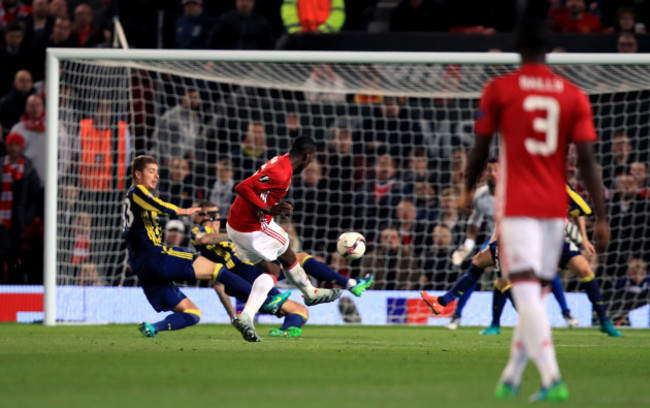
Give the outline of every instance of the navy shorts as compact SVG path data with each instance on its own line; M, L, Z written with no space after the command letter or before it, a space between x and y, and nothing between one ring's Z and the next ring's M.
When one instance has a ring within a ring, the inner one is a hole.
M174 281L195 281L193 262L198 257L198 253L188 251L178 248L156 249L141 255L131 265L133 270L137 273L140 285L153 308L158 312L171 310L186 297L174 284Z
M143 290L149 302L157 312L170 311L174 309L186 296L172 283L165 285L155 285L143 287Z
M581 254L578 247L572 242L565 240L560 258L559 267L566 270L567 265L572 258Z

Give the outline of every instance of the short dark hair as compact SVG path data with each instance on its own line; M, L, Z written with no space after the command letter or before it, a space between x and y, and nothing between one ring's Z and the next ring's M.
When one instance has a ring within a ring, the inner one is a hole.
M5 30L5 34L9 32L15 32L19 31L24 34L24 30L21 24L20 24L16 21L14 21L8 25Z
M158 164L155 158L151 156L147 155L140 155L133 159L131 166L133 179L135 179L135 172L138 171L143 172L145 168L148 164Z
M548 24L546 20L542 19L535 19L531 18L522 21L517 33L516 40L516 50L523 56L535 56L547 54L551 49L551 44L548 38Z
M303 156L310 153L314 153L316 150L316 142L311 137L305 136L298 136L293 142L289 151L289 154L293 156Z
M489 157L487 161L488 165L490 163L498 163L498 158L493 156L491 157Z
M218 206L214 203L210 201L206 200L203 200L196 203L196 207L201 208L205 208L216 207Z

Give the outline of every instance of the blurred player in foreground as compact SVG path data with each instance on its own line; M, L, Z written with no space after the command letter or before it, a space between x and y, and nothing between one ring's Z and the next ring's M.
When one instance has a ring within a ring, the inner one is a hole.
M555 354L549 321L545 311L545 296L548 292L548 285L555 276L562 248L567 203L565 167L568 142L575 142L579 157L579 167L589 193L593 200L597 219L594 236L598 250L604 250L609 240L609 229L592 144L597 139L589 100L581 90L565 79L553 73L545 63L545 53L551 48L546 40L543 21L524 21L521 26L516 45L523 64L518 70L499 76L487 83L481 97L475 123L475 144L468 159L466 190L472 191L485 165L493 135L500 130L500 169L495 212L501 249L500 259L504 276L512 282L512 294L519 316L513 335L510 358L497 385L495 394L499 399L517 396L523 373L529 359L533 360L541 376L541 390L530 398L535 401L555 401L568 399L568 390L562 379Z

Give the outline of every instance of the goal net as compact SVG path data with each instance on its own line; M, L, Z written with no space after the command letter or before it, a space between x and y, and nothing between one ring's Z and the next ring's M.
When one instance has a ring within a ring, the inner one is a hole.
M149 318L151 311L128 264L122 236L122 201L131 182L129 163L138 154L152 154L160 164L159 197L185 208L205 199L219 205L224 229L234 184L249 176L273 156L285 153L295 137L306 134L318 141L317 160L294 177L287 198L295 208L289 220L282 221L296 252L308 252L352 279L373 272L376 283L358 299L348 292L339 304L314 308L312 322L412 323L439 324L419 298L419 290L441 291L449 288L469 264L454 268L450 253L464 241L468 215L455 208L458 191L464 180L466 156L473 143L473 122L479 96L485 81L517 66L514 54L402 54L296 53L146 52L93 50L84 52L50 54L51 60L60 64L59 74L50 69L49 95L58 95L58 107L48 98L56 127L47 129L56 139L57 166L50 167L48 210L55 214L56 225L49 224L47 255L51 262L46 288L57 287L56 312L48 321L119 322ZM649 202L647 175L650 122L650 60L598 55L551 55L552 68L577 84L591 97L599 140L596 146L610 212L612 241L606 253L591 261L612 318L622 322L634 321L647 299L647 283L638 278L650 259ZM487 273L463 314L464 324L488 324L493 274ZM581 325L592 325L591 309L578 278L562 270L568 301ZM347 263L335 254L337 236L352 229L365 235L369 250L361 260ZM160 220L169 245L186 247L192 223L190 219ZM207 297L201 309L220 309L214 294L185 282L192 296ZM569 153L569 180L582 192L581 176L575 171L575 155ZM483 220L476 247L491 234L491 220ZM508 305L503 325L514 323L514 313ZM594 219L587 216L589 234ZM226 316L216 313L216 322ZM327 318L318 319L320 309Z

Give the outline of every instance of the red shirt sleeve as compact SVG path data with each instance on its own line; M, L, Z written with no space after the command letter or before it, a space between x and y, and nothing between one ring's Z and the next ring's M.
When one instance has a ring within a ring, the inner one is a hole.
M595 142L597 139L597 135L594 126L592 108L588 98L581 90L577 89L577 98L576 109L574 112L575 117L571 134L572 140L574 142Z
M476 134L486 136L491 136L496 133L500 109L498 101L498 94L495 88L496 88L495 81L491 81L485 86L479 104L479 108L476 114L474 130Z
M247 201L256 207L263 210L267 204L260 198L260 194L264 192L283 187L286 182L287 175L282 166L274 165L273 160L264 166L257 172L235 186L234 191Z

